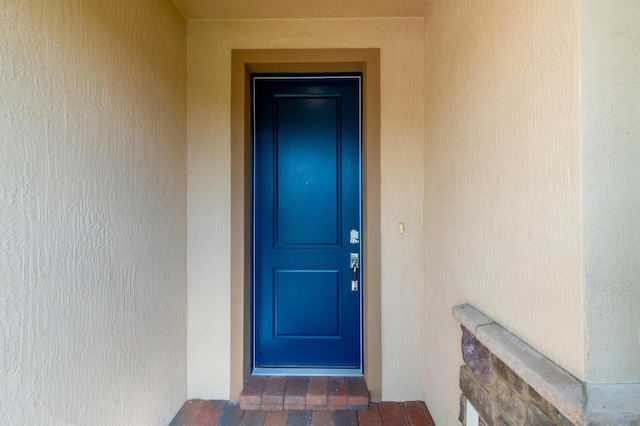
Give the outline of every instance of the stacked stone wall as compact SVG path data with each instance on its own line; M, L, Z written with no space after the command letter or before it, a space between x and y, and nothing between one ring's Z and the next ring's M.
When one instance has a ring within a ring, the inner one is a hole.
M574 424L569 421L551 404L538 394L536 390L525 382L511 369L479 342L472 333L462 326L463 333L462 340L462 352L465 363L460 369L460 387L463 393L461 397L459 421L466 425L466 401L468 400L480 416L480 424L484 426L568 426Z

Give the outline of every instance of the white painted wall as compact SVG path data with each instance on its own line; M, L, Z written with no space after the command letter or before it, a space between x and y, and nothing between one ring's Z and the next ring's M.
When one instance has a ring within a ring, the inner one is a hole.
M93 2L77 1L0 0L0 423L16 425L68 424L115 425L167 424L186 399L186 23L170 2L157 0Z
M189 303L188 378L189 397L229 398L230 270L230 107L231 49L312 48L362 48L379 47L381 51L381 71L382 121L381 126L382 220L382 326L383 398L399 400L416 399L422 396L422 294L422 276L423 118L423 50L422 19L352 19L240 21L189 21L189 144L188 153L189 267ZM405 222L405 235L398 234L397 222Z
M640 310L637 305L640 299L640 3L632 0L615 0L604 3L592 0L581 0L580 18L582 161L584 222L583 226L587 321L586 378L591 383L640 383L640 327Z
M450 313L453 305L469 302L580 379L584 379L584 298L582 260L578 57L579 53L578 1L469 2L462 0L433 1L425 14L425 130L424 267L425 271L424 396L437 424L454 424L458 414L460 350L460 329Z

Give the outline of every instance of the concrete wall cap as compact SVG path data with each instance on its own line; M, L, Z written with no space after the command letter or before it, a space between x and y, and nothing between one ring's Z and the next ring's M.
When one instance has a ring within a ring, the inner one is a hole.
M476 335L479 327L489 324L494 324L493 320L469 304L463 304L452 307L452 311L454 318L460 322L463 326L473 334Z

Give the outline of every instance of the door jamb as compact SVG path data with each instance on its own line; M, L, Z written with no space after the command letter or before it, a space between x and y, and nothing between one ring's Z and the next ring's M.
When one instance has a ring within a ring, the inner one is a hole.
M363 258L367 260L363 269L364 291L364 364L365 378L372 401L379 401L381 397L381 326L380 173L380 50L375 49L336 49L232 50L231 109L231 223L230 354L230 399L238 402L240 393L250 374L251 359L251 189L250 74L256 72L362 72L364 76L363 129L363 165L364 169L363 194Z

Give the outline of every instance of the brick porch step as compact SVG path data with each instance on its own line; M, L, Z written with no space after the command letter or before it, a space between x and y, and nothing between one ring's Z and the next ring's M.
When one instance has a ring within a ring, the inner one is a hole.
M232 403L224 401L188 400L183 406L169 426L233 426L237 425L270 426L435 426L426 405L422 401L402 402L385 402L373 403L365 410L286 410L276 411L254 410L242 410L237 403Z
M240 397L240 410L263 410L267 411L292 410L365 410L369 405L369 394L363 377L334 377L314 376L310 377L260 376L252 376L244 387Z

